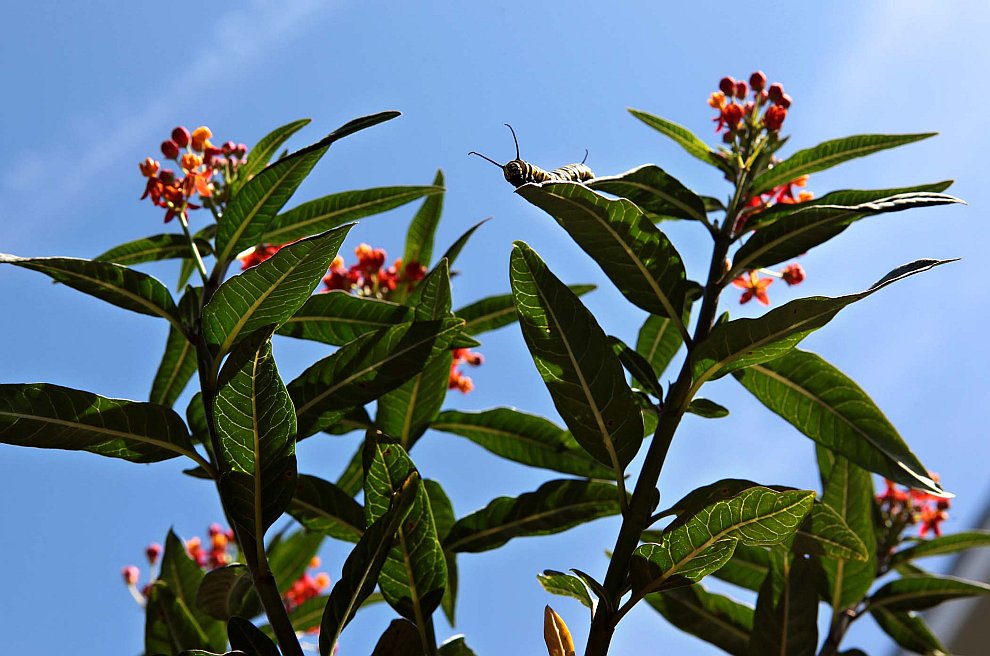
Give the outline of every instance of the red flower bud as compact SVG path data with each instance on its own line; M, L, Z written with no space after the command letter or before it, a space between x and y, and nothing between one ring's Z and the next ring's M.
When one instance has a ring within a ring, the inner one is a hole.
M790 107L792 102L792 98L788 94L784 93L778 103L780 106L786 109Z
M719 89L727 96L731 97L734 93L736 88L736 84L734 79L730 77L725 77L720 80L719 85Z
M175 175L173 171L168 169L162 171L159 177L162 182L166 184L172 183L175 179Z
M172 140L180 147L185 147L189 144L190 138L190 133L184 126L179 126L174 129L171 134Z
M239 143L236 148L234 154L238 157L243 157L248 152L248 147L244 143Z
M170 140L162 141L161 147L161 151L167 159L176 159L180 151L177 142Z
M779 83L774 83L769 87L768 92L769 99L776 104L779 104L784 94L783 86Z
M735 94L736 98L740 99L744 99L748 94L748 90L746 82L742 81L738 81L735 86Z
M222 146L222 151L224 155L230 155L236 150L237 146L234 142L230 141L226 141Z
M161 545L155 543L150 545L146 549L146 556L148 560L149 564L154 565L157 561L158 558L161 553L162 549Z
M752 73L749 79L749 84L755 92L760 92L765 88L767 81L765 74L761 71L757 71Z
M767 110L764 119L765 126L770 131L776 131L780 129L785 118L786 118L787 110L783 107L779 105L774 105Z
M786 284L790 286L799 284L805 280L806 275L802 266L797 263L791 263L786 266L782 273L782 278Z
M743 115L743 108L739 105L735 103L730 103L723 111L723 117L730 129L735 130Z

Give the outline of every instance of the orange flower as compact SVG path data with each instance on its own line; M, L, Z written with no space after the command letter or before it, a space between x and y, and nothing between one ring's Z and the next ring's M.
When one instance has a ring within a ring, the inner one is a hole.
M708 100L708 104L713 108L721 111L725 107L726 103L726 97L724 93L720 91L712 93Z
M191 145L192 149L198 152L203 152L206 147L212 146L208 139L213 136L211 130L205 126L200 126L193 131L191 137Z
M150 178L156 176L160 168L159 162L149 157L144 161L138 165L143 176Z
M751 270L748 274L744 274L735 279L732 284L737 287L745 290L740 298L740 304L743 304L755 297L763 305L769 305L770 301L766 293L766 288L773 283L773 278L760 278L756 270Z
M187 153L182 155L180 164L183 170L190 172L199 168L202 163L202 158L195 154L191 153Z

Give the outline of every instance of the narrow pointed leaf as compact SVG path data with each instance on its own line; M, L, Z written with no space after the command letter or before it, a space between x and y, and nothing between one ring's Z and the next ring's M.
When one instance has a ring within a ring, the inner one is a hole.
M642 545L634 552L630 567L634 593L640 596L663 589L677 587L695 582L718 569L730 559L737 542L750 546L765 546L778 544L788 539L800 525L809 511L814 499L814 492L800 490L781 492L762 487L751 487L732 497L707 506L674 529L664 532L662 542Z
M894 282L946 263L947 261L923 259L898 267L865 291L840 297L812 297L794 300L755 319L737 319L716 325L706 340L697 345L690 357L696 388L706 381L739 369L762 363L784 355L796 346L804 337L826 324L845 307L868 296Z
M907 650L928 656L947 656L948 652L938 639L930 630L921 617L910 611L894 611L881 607L870 608L870 614L881 628L900 646Z
M394 545L379 574L379 587L385 599L400 615L421 626L440 604L446 587L446 561L437 533L426 487L421 485L409 514L400 527ZM364 457L365 469L365 514L369 524L387 512L390 496L405 477L416 469L403 448L389 437L369 432L365 445Z
M190 380L197 370L197 358L194 345L180 332L174 326L170 326L163 357L154 378L149 399L152 403L167 406L172 406L184 390Z
M617 176L595 178L587 183L588 187L630 200L656 220L668 218L705 221L707 217L704 201L675 178L656 165L643 165Z
M292 244L281 249L269 259L224 282L204 308L203 317L203 330L209 343L217 347L219 354L225 354L242 337L266 325L279 326L303 306L326 272L350 227L346 226Z
M262 539L267 529L284 511L291 501L296 483L295 432L295 414L286 389L281 380L271 352L270 331L261 330L253 334L231 353L220 374L219 391L213 406L220 451L217 455L221 466L220 490L226 512L237 527L248 562L255 556L262 562Z
M392 621L380 637L370 656L422 656L424 652L417 626L413 623L407 620L399 618Z
M784 565L782 573L772 569L759 593L754 619L754 626L748 652L750 656L763 656L767 654L778 654L782 656L815 656L818 639L817 617L818 597L813 584L812 566L809 560L798 557Z
M165 542L165 547L161 556L159 579L165 582L177 601L188 610L196 625L206 639L194 647L222 649L225 645L223 625L199 609L197 603L198 591L204 579L204 573L197 563L187 555L185 546L172 530L169 530Z
M893 611L901 611L922 610L933 607L945 601L965 597L990 595L990 584L947 576L927 575L907 576L889 582L876 591L868 600L870 610L881 607Z
M516 322L518 318L511 293L497 296L491 296L456 310L454 314L466 321L465 332L471 335L477 335L497 329ZM569 285L569 289L578 297L596 289L596 285Z
M723 418L729 415L729 410L719 404L704 398L696 398L691 401L686 410L686 412L707 418Z
M245 164L238 171L238 181L246 181L265 168L271 159L282 145L296 132L310 123L311 119L306 118L293 121L277 128L260 139L248 152Z
M688 153L704 162L719 166L719 161L715 152L710 149L703 141L687 129L682 126L645 112L639 110L629 109L628 111L635 117L676 142Z
M293 585L310 567L313 557L317 555L324 539L323 533L306 530L296 530L286 537L284 528L270 541L266 551L272 573L276 581L280 594L285 594Z
M162 317L174 324L178 324L178 311L169 291L160 281L148 275L118 264L64 257L26 258L0 253L0 264L5 263L43 273L56 281L122 308L143 314Z
M852 159L865 156L876 152L921 140L935 135L935 133L888 135L880 134L858 135L827 141L814 147L796 152L790 157L756 177L751 192L755 194L764 192L804 175L818 172Z
M353 496L363 490L364 473L363 468L363 441L347 464L335 483L337 487L347 494ZM366 428L370 429L371 425Z
M660 378L684 342L674 322L669 318L651 314L645 321L638 334L635 348L651 365L656 377Z
M141 463L157 462L184 455L203 461L194 450L181 417L169 408L153 404L106 398L87 392L45 383L0 385L0 442L20 446L84 451Z
M364 405L401 385L421 370L424 364L449 349L451 343L463 326L462 320L453 318L440 321L412 322L364 334L313 365L288 385L299 418L298 435L304 437L329 427L352 408Z
M684 307L685 275L684 264L672 243L637 206L625 199L610 200L577 183L557 183L540 185L523 185L516 192L554 217L582 249L592 257L610 279L629 301L652 314L680 318Z
M443 187L419 186L400 186L348 191L328 195L305 203L277 215L268 227L260 241L264 243L280 244L328 230L359 219L393 209L425 196L433 198L443 194Z
M614 336L608 336L609 340L615 353L623 366L632 377L632 384L634 388L639 388L651 394L656 398L663 399L663 391L652 367L651 363L640 354Z
M825 503L816 503L795 535L792 551L797 553L818 555L840 560L867 562L869 553L866 545L846 523L841 515Z
M450 314L452 301L450 285L450 273L448 263L442 259L417 285L414 291L406 300L406 304L413 306L415 319L425 321L442 319Z
M419 475L413 472L393 494L389 510L371 524L345 561L339 581L334 586L329 596L320 626L319 649L321 656L330 656L342 630L351 620L363 601L374 591L381 569L392 547L396 534L418 496L419 484Z
M344 290L336 290L311 296L295 314L288 318L278 330L277 334L339 346L347 343L366 333L412 320L412 308L372 298L354 296Z
M444 411L430 424L433 429L462 436L495 454L507 459L527 465L590 478L610 478L612 472L586 453L569 432L541 417L524 413L511 408L497 408L475 413L455 411Z
M489 217L475 224L459 237L444 253L441 257L447 259L451 268L461 252L475 231L490 219Z
M722 595L710 592L699 584L646 595L645 600L669 622L682 631L706 641L735 656L747 656L748 645L753 625L754 609Z
M990 547L990 531L982 530L971 530L953 534L940 536L927 540L920 541L895 553L892 558L892 564L898 564L908 562L919 558L950 554L970 549Z
M552 594L571 597L576 599L589 609L593 609L594 604L586 586L579 577L555 570L546 570L537 576L537 580L546 591Z
M510 258L510 280L523 334L538 369L551 394L555 406L579 444L598 461L610 467L617 479L635 455L642 441L643 425L637 402L625 380L621 365L613 352L606 336L592 314L581 304L579 299L554 276L534 251L521 242L517 242Z
M235 563L230 565L216 568L206 573L196 592L195 599L196 608L215 620L226 622L233 616L241 614L245 599L253 593L253 583L250 573L244 564Z
M479 552L496 548L517 537L554 534L598 518L620 513L619 490L612 483L565 479L546 482L535 491L512 497L498 497L485 507L458 520L446 538L443 548L453 552Z
M858 385L820 357L812 353L794 349L782 357L736 372L736 378L766 406L795 426L799 431L837 454L849 459L854 464L903 484L939 494L941 489L880 410Z
M305 475L300 475L293 499L287 511L308 530L321 532L334 538L351 542L357 542L363 534L366 525L364 511L361 505L349 495L332 483L316 477Z
M196 620L191 609L177 597L164 580L156 580L146 589L145 632L145 652L151 654L175 654L185 650L205 647L211 651L222 648L222 645L214 648L210 645L210 639ZM222 636L222 625L218 625Z
M234 615L227 621L227 632L231 647L244 652L253 656L281 656L275 643L263 632L248 620Z
M768 267L801 255L833 238L854 222L867 216L903 211L916 208L961 203L959 199L949 195L926 192L906 193L856 205L827 205L817 204L799 208L789 215L757 230L734 255L732 272L738 273L744 270Z
M451 501L439 483L426 478L423 483L427 493L435 524L437 537L442 544L456 520L453 507ZM450 625L455 627L455 615L458 584L456 554L444 552L447 571L447 579L443 597L441 601L441 607Z
M110 262L120 265L128 266L148 262L179 258L187 258L192 256L189 243L185 235L176 233L166 233L142 238L116 246L92 259L96 261ZM195 242L200 253L204 257L212 253L212 247L207 239L196 239Z
M445 399L449 385L452 357L450 351L446 351L429 361L418 374L395 389L380 397L377 404L376 425L381 431L398 439L405 448L411 447L426 430L439 413Z
M427 198L415 215L410 223L406 236L404 253L402 259L403 264L418 263L425 267L429 267L432 255L435 232L439 222L443 204L443 192ZM438 170L432 183L434 187L443 188L444 184L444 178L442 170Z
M274 217L333 142L359 130L398 116L398 112L384 112L351 121L318 142L284 157L257 173L231 198L219 224L216 238L218 263L229 263L236 254L260 242Z

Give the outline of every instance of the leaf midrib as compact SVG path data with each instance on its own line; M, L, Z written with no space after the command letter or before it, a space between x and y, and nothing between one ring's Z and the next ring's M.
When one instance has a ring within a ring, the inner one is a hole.
M705 219L696 213L694 208L672 195L654 187L649 186L643 183L620 178L615 178L615 182L642 190L660 198L681 209L688 214L694 219L700 221Z
M402 198L410 194L413 198L411 200L421 196L424 194L408 192L391 196L387 196L370 201L353 205L316 215L307 220L291 224L282 228L278 228L264 234L263 239L274 243L280 240L272 238L284 233L290 232L290 228L296 230L307 227L315 223L353 211L359 211L379 204L391 202L398 198ZM298 208L294 208L281 216L289 215ZM278 220L278 215L272 220ZM432 195L427 192L427 196Z
M493 527L486 529L477 530L456 541L446 544L445 547L451 551L455 551L465 544L470 544L474 541L492 536L526 524L530 522L537 521L550 517L557 513L583 510L587 508L592 508L613 502L605 499L590 500L564 506L560 506L523 517L509 522L501 523ZM520 536L510 536L508 539ZM537 528L533 530L543 530Z

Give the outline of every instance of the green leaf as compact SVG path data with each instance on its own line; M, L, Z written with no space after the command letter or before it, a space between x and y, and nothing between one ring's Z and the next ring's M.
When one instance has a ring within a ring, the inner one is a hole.
M448 264L452 267L455 261L475 231L490 219L490 217L475 224L464 233L446 250L441 259L445 258L448 260Z
M196 621L189 607L175 596L165 581L157 580L146 588L145 632L145 652L149 654L176 654L184 650L207 646L208 638Z
M297 131L310 123L311 119L306 118L294 121L275 129L261 139L248 151L246 161L238 171L238 180L242 184L264 168L282 145Z
M617 481L638 450L643 438L643 424L637 401L625 381L623 370L604 333L594 317L547 267L535 252L522 242L516 242L510 258L510 280L524 338L558 411L579 444L601 463L611 467Z
M429 267L432 254L435 232L439 222L443 204L443 192L427 198L410 223L406 236L404 253L402 259L403 264L418 263L425 267ZM438 169L433 182L434 187L443 188L444 183L443 171Z
M696 398L691 401L686 410L686 412L707 418L723 418L729 415L729 410L719 404L704 398Z
M235 616L229 619L227 623L227 632L231 647L244 652L253 656L280 656L280 652L274 642L266 635L249 621L241 617Z
M681 317L685 299L685 270L682 260L671 242L637 206L625 199L610 200L577 183L557 183L521 186L516 192L554 217L582 249L591 256L628 300L648 312L667 317Z
M252 578L246 566L238 563L216 568L206 573L196 593L195 602L195 607L213 619L225 622L233 616L242 614L245 599L254 592Z
M755 319L737 319L716 325L706 340L696 346L691 356L695 390L708 380L741 369L768 361L786 354L806 336L826 324L845 307L868 296L894 282L946 263L947 261L921 259L896 268L865 291L840 297L812 297L794 300Z
M683 340L674 322L669 318L651 314L645 321L639 332L635 348L651 365L656 377L660 378L683 343Z
M324 538L322 533L306 530L297 530L285 537L285 529L277 534L270 542L266 550L271 571L276 581L279 592L284 595L306 571L322 545Z
M194 450L182 419L170 408L153 404L106 398L87 392L45 383L28 384L0 384L0 442L20 446L84 451L141 463L157 462L185 454L200 463L202 459Z
M433 514L437 537L442 544L456 520L453 507L449 498L439 483L432 480L427 479L422 482L427 492L431 510ZM455 614L458 585L456 554L444 552L447 574L446 586L441 603L441 607L450 625L455 626Z
M623 366L631 374L633 388L642 389L658 399L663 399L663 391L650 362L615 336L608 336L614 352Z
M395 544L379 574L379 587L388 604L402 616L422 627L441 601L446 587L446 563L443 549L438 538L426 486L421 486L411 510L399 529ZM365 488L365 515L369 524L386 513L391 495L403 479L416 469L402 446L389 437L369 431L364 450Z
M835 559L858 561L864 562L868 561L869 551L866 545L846 523L840 513L823 503L815 503L796 535L792 549L796 553L823 555Z
M801 205L785 218L777 220L757 230L734 255L729 279L746 269L755 269L772 266L788 259L797 257L833 238L854 222L866 216L902 211L922 207L961 203L960 199L944 194L914 191L856 205Z
M382 567L392 547L397 532L417 499L420 486L418 474L414 471L402 483L392 496L389 510L370 525L345 561L340 578L331 590L320 625L319 648L321 656L330 656L342 630L351 620L363 601L374 591Z
M445 641L439 648L438 652L438 656L476 656L475 652L467 645L465 637L461 635L454 636Z
M163 357L154 378L149 398L151 402L159 405L172 406L181 394L197 370L197 357L195 347L176 326L170 326Z
M707 507L721 501L726 501L749 489L761 487L758 483L745 479L726 478L707 485L696 488L659 514L657 519L677 514L677 518L666 527L665 531L670 531L684 524ZM646 531L644 535L652 532Z
M324 595L320 595L306 600L289 612L289 618L292 625L295 630L309 632L319 627L326 604L328 600L328 596Z
M205 408L202 401L202 393L197 391L190 400L186 410L186 417L189 427L192 432L192 437L195 442L211 446L209 430L206 417Z
M413 292L406 300L406 304L414 307L414 315L416 320L438 320L450 315L452 301L450 285L450 273L448 264L445 260L441 260L434 269L429 272L424 279L419 282Z
M219 487L226 512L235 526L248 563L265 561L262 540L267 529L280 517L291 501L296 483L295 432L295 414L286 389L279 376L271 351L270 330L259 330L241 343L231 354L220 373L218 394L214 402L215 427L220 449L218 456L221 472Z
M990 531L982 530L971 530L954 534L941 536L919 542L895 553L891 559L893 566L920 558L949 554L970 549L990 547Z
M682 126L639 110L629 109L628 111L635 117L676 142L688 153L706 163L722 167L717 155L699 138L687 129Z
M715 502L681 522L676 528L664 530L662 542L640 545L633 554L630 567L634 596L694 583L718 569L730 559L737 542L750 546L767 546L781 543L789 538L800 525L809 511L815 496L814 492L800 490L781 492L762 487L751 487L732 497Z
M647 595L644 599L669 622L682 631L706 641L735 656L746 656L753 623L754 612L752 608L721 595L709 592L700 584Z
M43 273L56 281L122 308L143 314L162 317L179 327L177 308L167 288L158 280L148 275L117 264L65 257L26 258L0 253L0 264L5 263Z
M785 555L781 571L772 568L759 592L748 653L752 656L763 656L767 654L779 654L783 656L814 656L818 640L817 614L818 610L818 597L813 584L813 572L811 561L800 557L790 560L790 555Z
M363 468L363 442L362 442L336 481L336 486L346 493L352 496L363 490L364 473ZM368 430L372 427L368 425Z
M819 445L816 449L823 478L823 502L836 511L867 548L867 559L863 561L850 561L826 557L819 559L825 575L824 598L830 602L834 609L844 609L854 606L867 594L875 579L877 570L876 547L877 540L874 524L874 490L871 476L867 471L853 464L846 458L837 455Z
M230 200L218 226L216 241L218 266L226 266L238 252L260 243L274 217L333 142L357 131L398 116L398 112L384 112L351 121L328 135L320 141L284 157L255 174Z
M594 603L583 581L577 576L554 570L546 570L537 576L537 580L546 591L552 594L571 597L576 599L589 609L594 609Z
M292 244L281 249L269 259L224 282L203 310L203 331L209 343L217 347L217 356L227 353L240 338L266 325L279 326L303 306L326 272L349 229L345 226Z
M286 320L276 334L341 346L366 333L412 320L412 308L372 298L354 296L343 290L335 290L311 296L296 313Z
M116 246L92 259L96 261L110 262L120 265L129 266L142 263L177 258L187 258L192 256L188 239L182 234L166 233L142 238ZM195 242L201 255L205 256L212 253L212 247L207 239L196 239Z
M293 500L288 509L289 513L307 529L325 534L336 539L352 542L357 542L363 534L366 525L364 511L361 505L348 494L332 483L316 477L300 474Z
M648 164L631 170L617 176L595 178L587 183L588 187L597 191L601 191L630 200L657 221L668 218L707 221L706 209L704 201L675 178L656 165Z
M782 357L736 372L736 379L766 406L792 424L803 434L861 467L913 488L917 488L943 495L942 487L929 476L927 471L873 401L858 385L820 357L812 353L794 349Z
M187 648L222 649L226 644L223 625L199 610L196 604L197 592L204 578L204 574L196 562L189 557L181 540L170 530L165 541L158 579L166 584L171 598L166 604L171 610L166 609L166 617L179 617L184 628L176 632L176 626L169 622L168 630L174 634L178 633L183 636L180 647Z
M910 611L892 611L882 607L870 608L871 615L877 623L899 646L911 651L929 656L946 656L948 652L938 639L929 629L921 617Z
M266 243L281 244L340 226L346 223L393 209L425 196L430 199L442 196L443 188L427 186L399 186L347 191L325 196L302 204L275 216L259 241Z
M494 549L517 537L554 534L595 519L620 513L619 490L612 483L567 479L548 481L535 491L512 497L497 497L485 507L458 520L452 528L444 543L444 548L451 552L479 552Z
M380 397L377 404L376 424L381 431L398 439L405 448L411 447L423 434L438 414L447 394L452 360L451 351L446 351L428 362L418 374L397 388Z
M768 550L762 547L753 547L737 544L731 559L712 575L717 578L740 587L757 592L760 588L770 568L770 556Z
M891 611L901 611L922 610L936 606L947 600L975 596L990 595L990 584L947 576L927 575L907 576L889 582L876 591L868 600L870 610L882 607Z
M497 408L474 413L455 411L444 411L430 424L433 429L462 436L501 457L527 465L590 478L611 478L611 471L586 454L570 433L546 419L510 408Z
M477 335L497 329L516 322L518 317L511 293L497 296L491 296L463 307L455 311L455 315L466 321L465 332L471 335ZM578 297L596 289L596 285L571 285L567 287Z
M449 349L451 342L461 331L463 324L462 320L453 318L440 321L422 321L406 323L364 334L308 368L288 386L299 419L298 434L302 438L331 426L351 408L362 406L401 385L419 372L427 362Z
M399 618L393 620L380 637L373 651L370 656L423 656L423 646L420 639L419 631L415 623Z
M767 191L777 186L782 185L803 175L818 172L852 159L869 155L876 152L921 140L933 136L938 133L922 133L918 134L888 135L878 134L853 136L827 141L811 148L799 151L756 177L750 190L753 195Z

